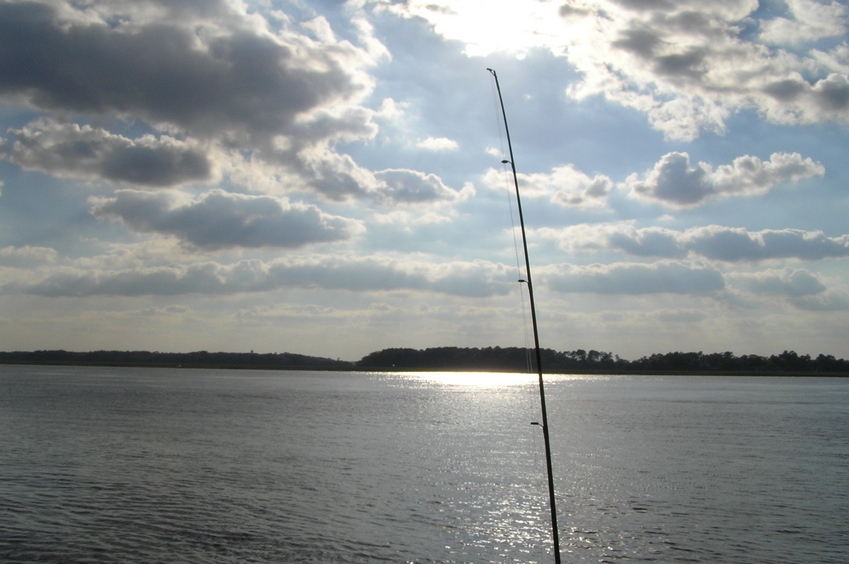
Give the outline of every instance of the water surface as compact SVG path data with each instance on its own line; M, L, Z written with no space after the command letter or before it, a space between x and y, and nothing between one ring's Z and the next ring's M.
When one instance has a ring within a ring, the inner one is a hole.
M522 375L404 374L0 366L0 562L115 562L239 563L244 562L551 562L541 432L529 423L539 418L535 377ZM849 558L849 380L805 378L551 376L547 386L564 562L846 562Z

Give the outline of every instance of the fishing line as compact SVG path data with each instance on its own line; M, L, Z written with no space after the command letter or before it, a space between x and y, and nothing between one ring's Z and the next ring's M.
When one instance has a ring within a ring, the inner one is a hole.
M494 80L498 94L510 156L509 160L501 160L505 164L510 163L516 194L516 205L520 223L525 264L526 279L519 282L526 282L531 317L533 326L533 336L536 366L539 378L540 406L541 420L535 424L541 427L545 448L546 472L549 494L550 521L553 549L556 564L561 564L561 556L555 492L554 473L552 467L552 460L549 427L545 397L543 371L541 363L541 350L539 342L538 329L533 288L531 278L531 271L526 234L519 191L519 185L513 153L501 91L496 73L492 68L487 68ZM514 242L515 240L515 225L514 227Z
M498 95L494 78L490 81L491 85L491 90L496 126L499 135L500 147L500 151L502 156L502 160L504 160L506 154L504 148L504 134L502 121L500 117L500 107Z
M502 172L510 217L517 277L527 279L523 274L523 255L520 259L516 222L516 211L513 200L512 170L508 169L504 144L504 134L503 125L500 115L500 104L494 78L491 82L492 99L495 112L496 127L498 131L502 165ZM543 497L547 487L545 480L545 466L541 458L541 453L544 449L543 440L538 425L529 425L532 436L529 446L530 450L528 477L530 490ZM526 371L531 374L534 369L531 351L531 342L528 317L528 305L523 282L519 282L519 297L522 319ZM541 415L540 407L536 400L534 385L527 387L527 392L523 394L526 402L526 413L535 414L534 420L538 420ZM540 545L540 549L544 551L544 547Z
M508 169L506 162L506 154L504 148L504 134L503 125L500 115L500 104L494 78L490 82L494 113L499 138L502 166L502 176L504 180L510 217L517 276L526 279L522 274L522 259L520 259L512 192L511 177L512 171ZM529 373L533 371L531 351L531 340L529 334L528 314L524 288L520 283L520 291L519 295L521 307L526 368Z
M510 211L511 227L516 265L516 270L518 278L524 278L522 274L522 269L515 223L513 203L510 184L510 173L503 163L503 177L505 181L508 206ZM520 282L519 289L519 299L521 307L526 367L527 372L531 373L533 370L531 352L531 341L530 337L527 307L524 284Z

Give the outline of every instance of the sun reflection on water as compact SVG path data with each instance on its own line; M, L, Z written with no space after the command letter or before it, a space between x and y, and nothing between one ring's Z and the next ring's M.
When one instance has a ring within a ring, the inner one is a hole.
M446 386L456 386L479 387L483 388L490 387L519 386L531 384L536 381L536 374L522 373L476 372L454 372L445 371L441 372L411 372L397 375L422 382Z

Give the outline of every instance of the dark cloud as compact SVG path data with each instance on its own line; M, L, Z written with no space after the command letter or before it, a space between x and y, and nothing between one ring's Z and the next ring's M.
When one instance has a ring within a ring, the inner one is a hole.
M622 32L622 37L618 40L612 43L613 46L638 55L644 58L648 58L652 56L656 47L662 42L656 30L646 29L628 29Z
M707 71L703 64L705 60L706 52L705 48L691 48L684 52L655 57L655 70L659 75L674 76L685 76L697 79Z
M676 6L668 0L613 0L613 3L618 4L630 9L638 11L663 10L668 10L672 9Z
M372 112L358 104L375 86L364 69L386 53L364 24L359 29L364 48L337 39L322 17L299 25L276 11L262 16L238 2L205 2L150 0L76 3L57 0L50 3L27 1L0 4L0 100L13 105L28 106L68 120L82 115L98 123L135 123L175 138L167 144L141 139L127 139L101 131L102 142L72 136L67 129L65 143L48 144L49 136L35 142L31 156L15 155L15 163L60 176L74 175L148 186L168 186L205 179L219 171L231 181L253 187L261 185L292 191L315 191L335 201L372 195L380 182L348 156L335 151L337 143L373 138L377 131ZM16 132L20 142L29 126Z
M691 168L688 154L675 152L665 155L648 175L646 181L632 183L632 190L637 194L646 198L681 206L695 205L705 200L714 193L709 179L710 169L701 163Z
M27 170L36 170L59 176L72 176L86 178L98 178L144 186L158 187L171 186L187 182L207 180L211 174L211 164L206 155L186 142L164 137L157 139L150 135L134 140L99 129L68 123L64 124L42 119L34 122L21 129L11 131L14 141L5 152L9 160Z
M677 16L672 26L669 21L662 26L655 25L651 27L639 23L622 31L618 40L612 42L612 46L634 54L645 60L652 61L654 73L665 77L686 76L697 79L707 71L704 64L708 52L706 48L700 47L693 47L679 52L659 54L660 47L669 47L663 39L662 28L668 27L700 28L706 25L703 17L699 18L697 14L685 13Z
M668 16L664 15L653 19L672 29L690 34L702 33L707 34L715 33L715 25L708 16L704 13L696 11L685 11Z
M566 18L573 16L584 16L592 13L589 9L581 8L576 7L568 3L559 6L558 12L561 17Z
M627 294L653 294L662 293L685 294L706 294L723 290L725 283L722 274L714 268L667 261L652 264L636 263L620 263L609 265L595 265L587 267L564 267L544 274L546 285L554 290L567 293Z
M133 115L155 124L169 124L198 135L212 137L227 132L234 136L267 137L287 128L297 116L337 100L347 99L364 90L345 67L345 49L286 43L277 37L233 24L230 28L203 29L203 23L161 19L136 25L110 26L103 22L63 21L60 12L51 5L31 2L0 3L0 95L25 99L36 108L77 112L88 115ZM201 30L186 24L196 23Z
M788 78L768 83L763 89L765 93L779 101L784 102L789 102L798 98L806 92L809 88L809 84L798 78Z
M846 76L835 73L830 75L825 79L818 81L813 88L813 92L819 105L828 111L840 112L849 108L849 80Z
M219 190L212 191L199 200L185 203L178 202L173 194L120 190L113 198L97 200L91 212L97 217L118 219L134 231L172 235L194 246L207 249L216 249L232 247L273 247L296 248L315 243L347 240L358 227L352 220L325 214L313 205L293 204L285 200L267 196L251 196L232 194Z
M223 265L211 262L178 267L163 267L114 271L102 271L65 269L29 286L7 287L6 291L22 291L26 293L53 297L110 295L119 296L198 294L231 294L247 292L262 292L284 287L304 287L361 292L402 291L424 291L471 297L483 297L507 294L515 285L507 282L505 267L481 261L472 263L440 265L417 263L402 263L375 259L325 256L319 259L284 260L267 263L257 260L248 260L229 265Z
M825 258L849 256L849 236L834 238L827 237L821 232L808 232L790 229L780 230L765 230L758 232L748 232L744 229L712 226L705 228L696 228L688 231L685 240L686 247L710 259L732 262L790 258L805 260L820 260Z

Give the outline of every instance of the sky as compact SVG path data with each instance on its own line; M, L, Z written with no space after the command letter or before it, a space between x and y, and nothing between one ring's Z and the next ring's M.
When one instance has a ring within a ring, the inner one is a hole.
M849 358L849 130L849 4L825 0L510 0L406 0L4 0L0 10L0 349L288 352L352 360L385 348L524 346L530 334L524 274L508 148L490 67L497 71L507 113L524 214L542 347L559 350L596 349L629 359L675 350L770 355L784 350Z

